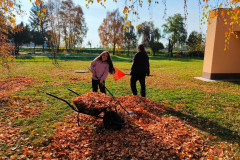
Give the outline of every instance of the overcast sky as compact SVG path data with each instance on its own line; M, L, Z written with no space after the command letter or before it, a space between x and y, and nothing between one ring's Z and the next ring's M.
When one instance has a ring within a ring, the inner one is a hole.
M86 45L89 40L92 44L92 47L100 47L100 40L98 34L98 28L101 24L107 13L119 8L120 13L123 15L123 10L126 1L127 5L131 5L133 3L128 0L120 0L116 3L113 2L113 0L107 0L107 3L105 3L106 9L100 5L96 2L92 5L90 5L87 9L85 0L73 0L76 5L80 5L82 7L87 25L88 29L87 35L83 43L83 47L89 47ZM161 0L159 0L159 3L155 5L155 4L149 7L147 1L148 0L144 0L144 8L138 7L139 16L140 20L133 16L129 16L129 20L131 20L135 26L145 21L153 21L156 27L162 31L162 25L166 22L166 18L175 14L178 13L182 14L184 17L184 0L166 0L167 9L165 18L164 18L164 6ZM201 32L206 35L206 31L207 25L200 25L200 16L202 15L202 11L198 4L198 0L189 0L187 4L187 10L188 14L186 22L186 27L188 34L194 31ZM20 16L17 16L17 23L24 22L25 24L29 22L29 11L33 5L27 0L22 0L22 8L26 13ZM163 39L159 40L165 45L167 41Z

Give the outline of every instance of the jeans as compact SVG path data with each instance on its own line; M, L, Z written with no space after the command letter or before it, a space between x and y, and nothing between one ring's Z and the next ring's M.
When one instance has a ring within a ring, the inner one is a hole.
M100 90L100 92L107 94L106 93L105 86L105 81L103 81L103 83L104 85L100 84L100 80L96 80L92 79L92 86L93 92L97 92L98 90L98 86Z
M136 81L137 82L139 80L141 87L141 96L144 97L146 96L145 80L145 78L147 76L143 75L132 75L131 78L130 82L131 86L131 88L133 95L137 95Z

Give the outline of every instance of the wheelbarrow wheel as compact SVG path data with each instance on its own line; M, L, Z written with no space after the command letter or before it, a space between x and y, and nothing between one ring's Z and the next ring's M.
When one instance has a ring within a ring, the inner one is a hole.
M105 112L103 119L104 128L107 130L111 129L116 130L121 130L121 129L125 123L123 119L116 113L118 112L112 111L108 111L110 112Z

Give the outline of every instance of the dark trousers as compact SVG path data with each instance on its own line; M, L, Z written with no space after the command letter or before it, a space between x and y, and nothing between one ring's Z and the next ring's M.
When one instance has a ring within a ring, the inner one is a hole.
M131 78L130 82L131 84L131 88L133 95L137 95L136 81L137 82L139 80L141 87L141 96L144 97L146 96L145 80L145 78L147 76L143 75L132 75Z
M103 81L104 85L100 84L100 80L96 80L92 79L92 86L93 92L97 92L98 90L98 86L100 90L100 92L101 92L106 94L105 85L105 81Z

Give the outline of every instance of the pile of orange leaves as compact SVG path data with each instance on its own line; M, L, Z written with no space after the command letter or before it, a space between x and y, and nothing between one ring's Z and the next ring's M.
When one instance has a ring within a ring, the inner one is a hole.
M67 159L65 158L74 159L163 159L167 158L172 159L196 159L216 157L222 157L223 150L212 147L204 137L199 135L197 130L190 126L180 119L176 117L163 115L168 108L164 107L161 103L152 101L149 99L131 95L120 97L111 97L104 94L96 93L88 93L80 97L73 98L75 100L81 98L89 98L87 103L93 107L95 105L98 107L107 105L108 106L116 106L119 114L125 119L126 125L119 131L105 130L103 126L102 120L90 115L84 114L80 114L79 116L81 123L80 127L77 125L76 116L76 111L66 117L66 122L62 123L56 123L56 133L49 138L48 142L45 142L43 147L27 147L23 149L29 158L43 158L50 159L54 158ZM121 109L120 104L128 110L133 111L134 115L132 116L127 115L125 111Z

